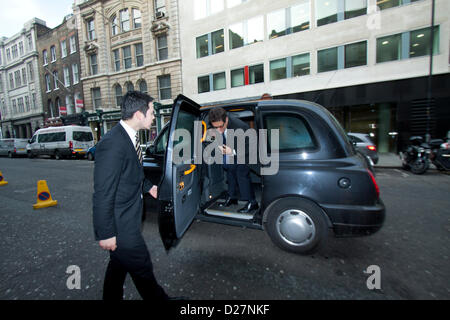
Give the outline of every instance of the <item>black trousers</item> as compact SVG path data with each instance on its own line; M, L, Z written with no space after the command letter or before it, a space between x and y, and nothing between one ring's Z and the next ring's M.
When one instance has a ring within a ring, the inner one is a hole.
M106 272L103 291L103 300L123 300L123 287L127 273L129 273L139 293L144 300L166 300L169 298L162 287L156 281L153 271L153 267L149 253L145 243L143 243L132 248L117 247L116 251L110 251L110 260Z
M248 166L244 164L225 164L224 168L227 174L228 188L228 194L230 198L235 199L239 199L245 201L255 202L255 196L253 187L251 181L250 174L250 170ZM240 198L238 197L240 193Z

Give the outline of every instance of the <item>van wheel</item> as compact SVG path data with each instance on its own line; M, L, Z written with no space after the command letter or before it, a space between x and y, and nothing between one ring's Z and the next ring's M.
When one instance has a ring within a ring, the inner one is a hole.
M13 156L11 152L8 152L8 156L9 158L13 158Z
M327 222L323 212L317 205L310 201L304 199L294 198L281 199L270 208L267 217L266 229L269 236L275 244L284 250L291 252L302 254L310 254L314 252L325 243L329 233Z
M56 149L54 156L55 159L58 160L62 159L60 152L57 150Z
M32 159L33 157L34 159L34 156L32 152L30 150L28 153L28 158Z

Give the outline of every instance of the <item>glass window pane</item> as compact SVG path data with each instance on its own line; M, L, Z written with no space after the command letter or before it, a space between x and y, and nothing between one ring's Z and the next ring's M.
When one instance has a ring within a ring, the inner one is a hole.
M346 0L345 3L345 19L347 19L363 15L365 15L367 11L367 0Z
M380 38L377 39L377 53L376 62L379 63L390 61L399 60L401 59L401 34L394 35Z
M115 88L116 104L116 106L121 106L122 104L122 87L120 85L116 85Z
M249 44L260 41L263 41L264 37L264 25L263 16L259 17L257 17L247 21L247 28L248 32L247 39L247 44Z
M229 32L229 39L230 49L241 47L244 45L244 40L243 23L238 23L231 26L230 25Z
M338 4L338 0L317 0L316 3L316 12L317 26L320 26L335 22L337 22Z
M211 35L212 41L212 54L214 54L219 53L224 51L224 33L223 29L212 33L212 37Z
M318 72L324 72L328 71L337 70L338 66L337 56L338 54L338 48L336 47L337 48L332 48L318 51Z
M270 80L273 80L284 79L287 77L286 72L287 72L286 65L286 59L282 58L284 59L275 60L270 62Z
M195 0L194 5L194 13L195 19L200 19L206 17L207 13L207 0Z
M197 58L208 56L208 35L202 35L204 36L197 37L196 40L197 54Z
M305 30L309 29L310 25L309 21L310 15L309 9L310 7L309 1L302 4L291 7L291 20L292 28L293 32L296 32Z
M231 72L231 87L236 87L245 85L244 84L244 70L242 67L241 69L233 70Z
M267 17L267 28L269 36L270 39L285 35L286 33L286 18L285 9L283 9L268 14Z
M145 80L143 80L139 82L139 90L144 93L147 93L148 91L148 89L147 84Z
M213 75L213 90L221 90L226 88L226 83L225 72L221 72L223 73L218 73Z
M298 56L293 56L292 59L293 69L292 67L294 77L297 76L309 75L310 73L310 55L308 52L307 54L297 55Z
M123 52L124 65L125 69L131 68L132 64L131 53L131 47L129 46L122 48Z
M410 49L409 56L412 57L424 56L430 54L430 40L431 34L430 32L431 28L427 28L419 30L413 31L410 34ZM433 50L433 54L437 54L439 51L439 28L438 26L434 28Z
M249 67L249 83L252 84L264 82L264 68L263 64L258 65Z
M209 76L198 77L198 93L209 92L210 90Z
M223 10L224 8L224 0L209 0L210 4L210 13L213 14L214 14Z
M400 0L377 0L377 5L380 9L381 10L387 9L392 7L399 6L400 4Z
M367 41L351 44L345 46L345 68L349 68L359 66L366 65L367 63Z

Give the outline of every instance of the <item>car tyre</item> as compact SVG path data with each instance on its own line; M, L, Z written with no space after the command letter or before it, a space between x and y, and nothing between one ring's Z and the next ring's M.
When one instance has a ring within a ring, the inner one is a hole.
M33 159L34 158L34 154L30 151L28 151L28 158Z
M89 161L93 161L94 159L93 155L91 154L93 153L89 153L87 154L87 158Z
M270 208L267 215L266 230L269 236L274 243L282 249L291 252L301 254L312 254L325 244L330 232L325 214L319 206L309 200L297 198L287 198L278 201Z
M9 158L13 158L13 154L10 152L8 152L8 156Z
M54 154L54 158L57 160L61 160L62 158L62 157L59 151L57 149Z

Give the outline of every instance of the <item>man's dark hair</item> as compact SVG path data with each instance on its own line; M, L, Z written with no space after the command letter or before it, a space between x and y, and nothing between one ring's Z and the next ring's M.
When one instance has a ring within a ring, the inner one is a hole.
M152 97L147 94L137 91L128 91L123 98L121 110L121 114L122 120L127 120L132 118L135 112L141 111L145 116L149 108L148 104L154 100Z
M215 108L210 110L208 115L210 123L215 122L221 121L225 122L227 117L227 113L224 109L219 107L220 108Z

